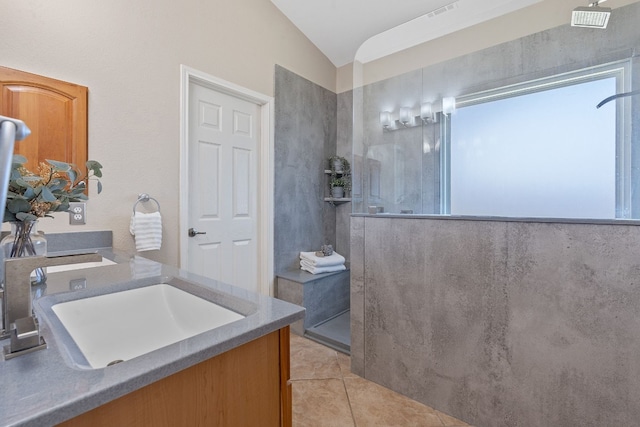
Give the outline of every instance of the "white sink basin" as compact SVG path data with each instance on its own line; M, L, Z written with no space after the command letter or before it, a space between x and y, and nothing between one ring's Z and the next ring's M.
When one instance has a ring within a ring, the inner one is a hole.
M102 368L113 362L124 361L243 318L245 316L167 284L158 284L145 287L55 304L51 307L89 363L94 368Z
M50 273L80 269L90 268L108 265L112 265L117 263L106 258L103 258L102 261L96 262L91 262L75 264L71 264L56 266L47 267L47 272Z

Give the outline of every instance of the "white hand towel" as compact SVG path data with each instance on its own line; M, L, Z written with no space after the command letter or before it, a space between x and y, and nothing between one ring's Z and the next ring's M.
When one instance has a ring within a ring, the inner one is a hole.
M130 228L130 232L135 238L136 250L139 251L159 250L162 243L162 221L160 212L148 213L136 212L131 216Z
M345 263L345 258L334 251L332 255L323 257L319 257L315 255L315 252L300 252L300 259L306 261L311 264L315 267L319 267L336 266L341 265Z
M302 270L306 271L312 274L318 274L332 272L342 271L346 270L345 264L333 266L319 267L315 267L303 261L302 260L300 264Z

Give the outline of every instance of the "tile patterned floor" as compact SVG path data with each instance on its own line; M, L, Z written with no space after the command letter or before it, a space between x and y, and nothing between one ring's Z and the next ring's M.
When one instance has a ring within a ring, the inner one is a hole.
M463 422L351 373L350 357L292 333L291 338L291 373L293 400L293 427L456 427L469 426Z

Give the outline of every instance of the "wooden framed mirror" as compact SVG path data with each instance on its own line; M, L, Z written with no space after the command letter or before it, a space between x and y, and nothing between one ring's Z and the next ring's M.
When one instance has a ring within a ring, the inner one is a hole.
M31 135L23 141L16 143L14 153L23 155L28 159L27 168L34 171L38 163L50 159L74 164L82 171L86 173L85 164L87 160L88 144L88 87L0 66L0 115L12 117L24 121L31 130Z

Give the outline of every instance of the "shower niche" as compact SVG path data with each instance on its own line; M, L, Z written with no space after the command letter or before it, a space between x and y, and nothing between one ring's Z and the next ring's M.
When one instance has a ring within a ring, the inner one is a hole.
M325 188L328 189L328 195L326 191L325 194L324 201L334 205L346 203L351 201L351 187L352 183L351 172L351 164L346 158L338 156L331 156L328 160L329 169L324 169L325 183L326 183Z

